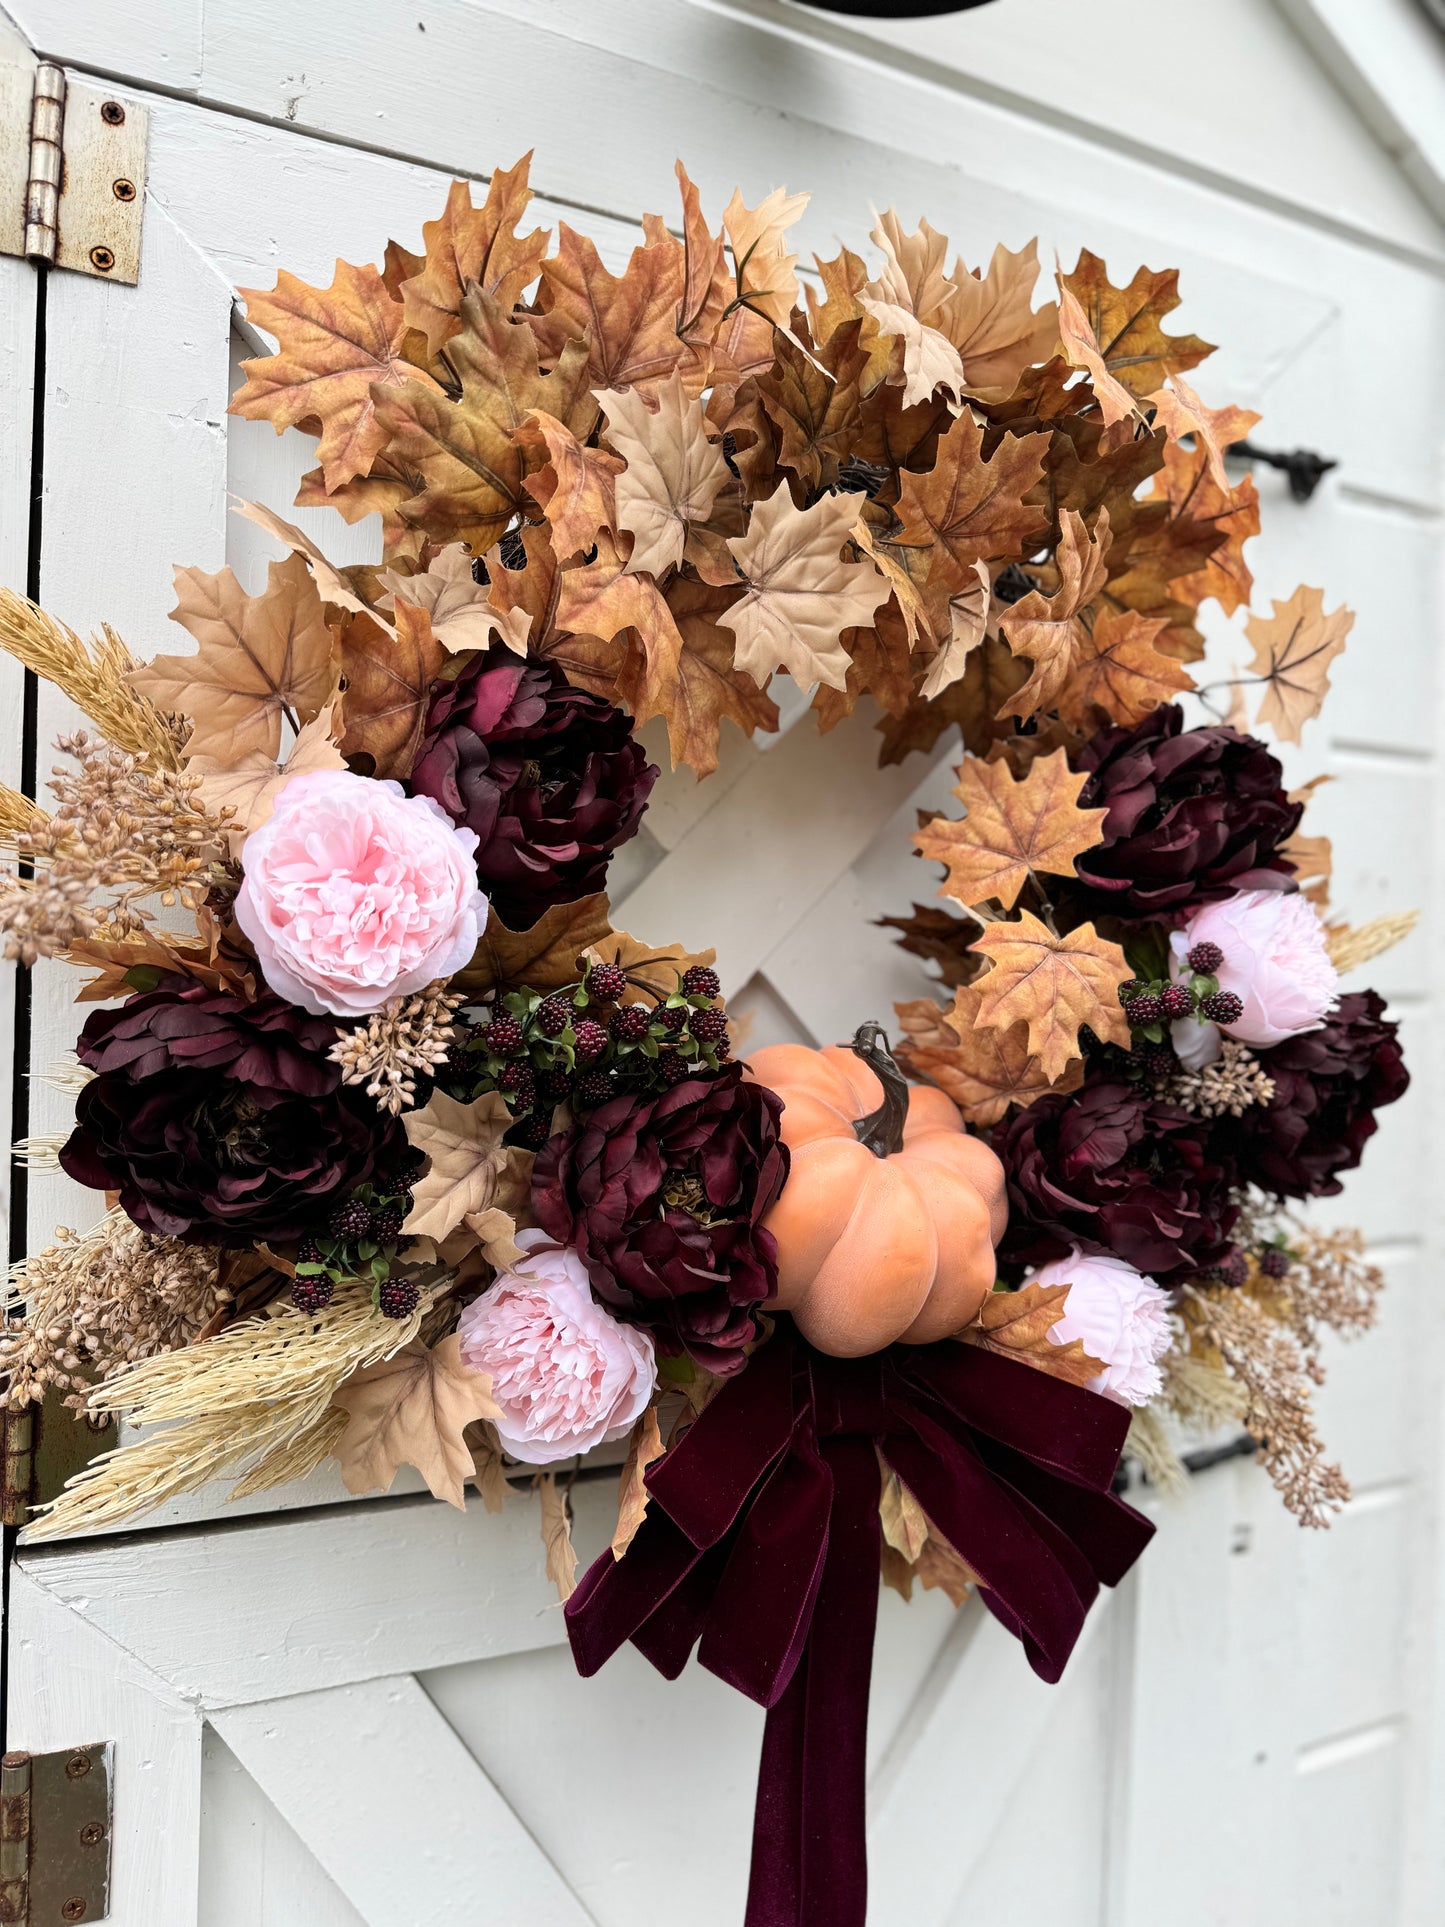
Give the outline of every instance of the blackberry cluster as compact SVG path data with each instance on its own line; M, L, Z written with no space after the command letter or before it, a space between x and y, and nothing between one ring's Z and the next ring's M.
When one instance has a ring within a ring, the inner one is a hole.
M291 1290L292 1304L311 1315L330 1304L338 1284L359 1279L372 1285L373 1301L386 1317L406 1317L417 1303L418 1287L403 1275L393 1275L393 1267L409 1242L400 1229L410 1211L420 1158L408 1148L403 1160L377 1174L374 1182L362 1185L332 1212L324 1233L303 1238L297 1248L296 1271Z
M1192 946L1184 959L1190 975L1180 981L1162 973L1168 958L1151 955L1148 963L1160 967L1160 975L1138 976L1121 985L1118 993L1130 1025L1136 1053L1167 1043L1167 1027L1175 1022L1192 1017L1224 1026L1237 1020L1242 1013L1243 1003L1234 993L1221 990L1216 973L1225 961L1223 950L1213 943L1203 942Z

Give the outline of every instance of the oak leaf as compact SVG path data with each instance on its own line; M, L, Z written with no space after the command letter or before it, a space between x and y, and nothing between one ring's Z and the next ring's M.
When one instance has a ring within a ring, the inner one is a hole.
M1193 367L1214 351L1212 345L1193 335L1167 335L1161 321L1179 305L1178 270L1153 271L1141 266L1126 289L1117 289L1109 282L1105 262L1084 248L1073 271L1060 276L1062 325L1067 296L1077 306L1098 350L1106 377L1120 385L1134 403L1158 390L1170 374ZM1070 335L1060 326L1067 348ZM1114 419L1104 407L1105 419Z
M1039 709L1051 707L1073 670L1089 638L1082 614L1103 590L1107 575L1107 556L1111 538L1108 511L1101 510L1092 536L1076 511L1064 511L1055 559L1061 586L1050 597L1035 588L1000 617L1000 630L1014 653L1031 659L1034 673L1000 712L1026 719Z
M525 488L542 509L551 533L554 552L560 562L592 550L600 530L618 528L615 489L623 463L605 450L582 446L570 429L542 411L534 411L519 431L519 441L540 464L524 483Z
M967 757L959 768L954 794L967 813L961 821L937 816L913 836L914 848L925 860L945 863L948 874L939 892L969 907L993 898L1010 909L1031 873L1074 876L1076 856L1102 843L1105 809L1080 809L1077 798L1089 779L1086 772L1071 772L1063 749L1034 761L1023 780L1016 780L1006 763Z
M1101 1041L1129 1045L1130 1033L1117 990L1132 974L1121 947L1099 936L1091 922L1059 936L1026 910L1017 921L989 923L975 941L975 948L989 957L993 966L979 982L975 1024L1001 1030L1025 1022L1029 1052L1037 1056L1045 1078L1060 1078L1071 1058L1079 1055L1078 1031L1088 1025Z
M298 728L313 719L336 691L337 665L334 638L325 621L317 589L303 560L295 554L268 565L266 591L249 597L228 567L213 575L194 567L176 568L177 603L170 616L194 635L198 646L192 657L162 656L129 673L127 680L161 710L190 717L194 724L186 755L205 754L222 766L234 766L256 750L275 760L280 748L282 716Z
M592 241L563 222L559 229L558 253L541 263L540 312L526 317L545 359L558 363L571 352L585 356L585 381L589 387L617 388L660 381L682 362L689 352L676 330L684 282L684 249L668 234L634 249L622 277L615 277L605 268Z
M520 237L515 228L532 196L528 183L530 151L513 168L492 174L483 206L473 207L469 182L453 180L442 217L423 224L424 264L400 285L406 325L424 334L429 355L435 356L459 329L462 299L471 287L478 287L510 309L537 275L551 232L542 228Z
M388 592L382 605L393 609L399 600L425 612L434 638L441 648L451 654L488 648L497 639L518 654L526 654L530 619L525 610L501 612L491 607L488 585L474 580L472 560L463 544L451 544L434 553L425 570L409 574L394 569L382 571L379 580Z
M1006 437L988 460L982 454L982 433L967 410L939 441L934 466L925 474L901 473L898 512L903 525L897 545L935 545L928 581L943 584L950 593L962 588L975 563L982 561L1006 562L1022 556L1048 523L1047 510L1025 499L1041 480L1050 437L1043 433Z
M736 189L723 214L723 227L734 256L737 295L743 304L785 331L799 297L796 269L797 256L788 253L783 233L799 219L811 197L806 193L788 196L784 188L773 189L755 209L747 209L740 191Z
M540 1531L546 1555L545 1565L546 1575L556 1589L559 1600L565 1602L576 1589L577 1557L571 1540L569 1499L566 1490L558 1485L555 1473L548 1471L539 1477Z
M600 893L569 903L552 906L535 924L521 932L509 930L490 910L487 925L471 963L453 979L453 985L475 998L524 984L543 992L576 983L580 975L579 960L588 948L611 937L607 895Z
M1156 425L1164 428L1173 442L1191 435L1206 455L1211 477L1220 492L1228 493L1230 486L1223 459L1227 447L1245 439L1261 418L1258 412L1231 405L1218 409L1209 409L1179 374L1175 373L1168 385L1145 399L1155 408Z
M679 944L652 947L624 932L611 930L587 946L586 955L591 964L615 964L622 968L627 979L622 1002L652 1002L677 992L679 977L693 966L712 966L717 959L714 948L691 954Z
M802 688L819 681L837 689L845 688L849 659L840 639L844 629L867 625L890 593L888 584L871 561L842 560L841 549L850 538L857 513L856 501L846 495L827 495L803 511L796 508L787 487L780 485L770 497L754 505L747 532L727 544L747 583L747 593L719 618L736 637L736 665L764 688L780 664Z
M1081 1339L1075 1338L1062 1345L1054 1342L1049 1334L1064 1316L1070 1287L1066 1284L1044 1286L1031 1282L1014 1291L994 1291L985 1301L976 1321L959 1334L963 1341L1048 1372L1075 1385L1085 1386L1107 1368L1104 1362L1088 1354Z
M688 396L680 374L676 371L654 389L655 408L640 391L596 391L595 398L605 412L607 440L626 465L615 481L616 519L613 526L633 534L633 547L626 565L628 571L646 570L656 576L681 563L688 525L707 523L719 493L731 479L720 446L707 438L701 404Z
M618 1521L610 1544L615 1559L620 1559L625 1553L646 1515L649 1497L644 1478L649 1465L662 1456L665 1449L661 1436L656 1408L650 1405L638 1420L630 1435L627 1455L619 1481Z
M406 1233L442 1241L469 1215L490 1210L510 1193L520 1154L502 1141L513 1120L501 1094L493 1090L465 1105L437 1089L423 1108L404 1113L403 1121L409 1143L429 1159L428 1172L414 1185L413 1202L404 1225Z
M380 778L406 778L410 773L424 730L431 684L441 671L447 655L431 628L427 610L399 597L394 603L395 633L390 633L369 617L354 618L341 637L344 678L342 755L351 758L363 753L372 759L372 774Z
M1266 684L1257 710L1257 723L1272 727L1279 740L1299 743L1303 724L1318 714L1329 688L1329 667L1343 649L1354 622L1353 612L1343 605L1326 616L1321 589L1300 585L1286 601L1274 600L1272 617L1250 617L1245 631L1256 652L1250 669Z
M433 1496L464 1510L464 1480L474 1466L464 1435L470 1423L500 1417L488 1376L470 1371L461 1361L459 1338L454 1333L432 1349L416 1339L391 1357L357 1372L333 1394L333 1403L348 1414L348 1426L332 1449L347 1489L354 1494L389 1488L401 1464L411 1465L421 1472Z
M343 769L346 764L335 741L334 701L327 704L300 732L282 766L261 750L252 751L237 763L228 765L204 754L192 755L187 767L202 778L200 796L215 811L230 807L234 812L228 827L231 856L238 859L247 836L269 819L282 789L292 776L317 771Z
M1023 1019L1002 1030L978 1024L979 984L959 985L951 1010L939 1006L929 998L894 1006L907 1041L898 1047L899 1060L909 1071L938 1085L955 1103L968 1123L988 1128L1005 1116L1011 1106L1025 1107L1049 1091L1068 1092L1079 1088L1083 1078L1082 1060L1075 1058L1053 1079L1045 1075L1039 1058L1029 1049L1027 1024Z
M1128 726L1136 723L1182 691L1193 687L1193 677L1175 660L1161 653L1156 645L1168 625L1166 619L1146 617L1130 610L1101 609L1089 629L1082 632L1069 678L1055 699L1060 716L1084 730L1093 730L1100 711L1110 723Z
M230 404L229 412L252 420L269 420L278 433L297 426L319 433L318 455L328 492L365 473L387 442L388 431L376 417L375 395L408 383L439 393L431 377L408 362L402 353L407 327L402 304L391 296L375 269L338 261L331 287L317 290L283 270L273 291L241 289L249 321L277 338L278 353L242 362L247 379Z

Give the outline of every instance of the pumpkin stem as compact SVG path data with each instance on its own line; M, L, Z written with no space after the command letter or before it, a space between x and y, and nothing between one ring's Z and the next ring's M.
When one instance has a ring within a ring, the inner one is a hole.
M903 1131L909 1108L908 1083L888 1048L886 1033L878 1023L870 1020L859 1027L849 1047L878 1077L883 1088L883 1101L875 1111L853 1121L854 1134L876 1157L885 1158L900 1151L903 1143Z

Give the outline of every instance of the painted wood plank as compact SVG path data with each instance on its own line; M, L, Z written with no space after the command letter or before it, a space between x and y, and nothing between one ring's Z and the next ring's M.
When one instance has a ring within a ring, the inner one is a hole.
M588 1927L590 1916L413 1677L399 1675L216 1712L211 1719L227 1745L289 1822L369 1927L388 1927L399 1920L456 1919L487 1927ZM386 1800L386 1823L378 1826L374 1802L377 1792Z
M353 1908L280 1812L210 1726L204 1732L198 1927L316 1927L365 1927L363 1917Z

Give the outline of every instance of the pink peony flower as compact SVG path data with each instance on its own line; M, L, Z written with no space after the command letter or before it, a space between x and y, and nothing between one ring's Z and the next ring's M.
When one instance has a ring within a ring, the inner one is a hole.
M462 1311L458 1327L461 1357L470 1369L491 1375L492 1395L503 1415L494 1423L503 1448L525 1463L542 1466L625 1436L647 1406L655 1385L654 1347L645 1330L621 1322L594 1299L586 1271L574 1252L551 1243L540 1230L528 1229L517 1234L527 1258Z
M1244 1006L1241 1017L1221 1028L1246 1045L1263 1048L1318 1028L1338 1000L1338 976L1328 957L1324 928L1314 906L1302 894L1271 891L1245 891L1199 910L1171 939L1171 972L1177 979L1187 974L1184 956L1193 945L1207 941L1217 945L1225 957L1216 974L1222 990L1237 993Z
M1079 1338L1088 1354L1104 1362L1106 1370L1090 1381L1090 1388L1124 1405L1143 1406L1160 1393L1163 1382L1158 1363L1171 1341L1167 1294L1153 1281L1118 1259L1096 1255L1082 1255L1076 1248L1069 1257L1044 1265L1031 1281L1043 1286L1069 1285L1063 1317L1048 1331L1051 1342L1062 1345Z
M271 989L313 1014L365 1015L455 972L471 960L487 916L487 900L476 884L474 831L458 829L430 797L406 797L400 784L337 771L297 773L283 786L270 819L247 837L243 854L244 880L236 902L236 919L253 945Z

